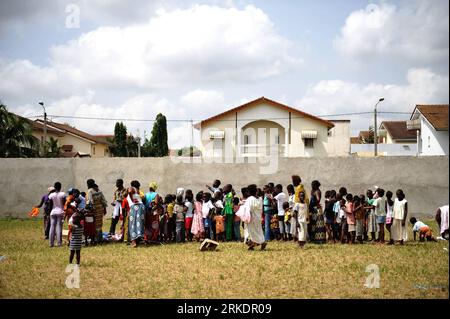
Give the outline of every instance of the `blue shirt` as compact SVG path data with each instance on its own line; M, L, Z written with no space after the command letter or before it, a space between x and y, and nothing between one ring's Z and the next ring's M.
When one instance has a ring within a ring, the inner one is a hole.
M151 202L156 198L157 193L155 192L147 192L145 195L145 201L148 207L149 205L150 207Z
M86 205L86 201L84 197L80 195L78 198L80 201L79 205L78 203L78 208L81 209L85 209Z

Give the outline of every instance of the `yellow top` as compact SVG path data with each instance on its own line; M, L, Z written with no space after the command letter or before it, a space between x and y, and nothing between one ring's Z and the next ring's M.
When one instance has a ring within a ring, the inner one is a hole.
M167 206L167 211L169 218L172 218L173 216L174 209L174 205L173 203L169 203Z
M299 200L299 196L300 192L304 192L305 194L305 203L309 204L309 199L307 194L304 188L303 184L299 184L295 189L294 203L296 203L300 202Z

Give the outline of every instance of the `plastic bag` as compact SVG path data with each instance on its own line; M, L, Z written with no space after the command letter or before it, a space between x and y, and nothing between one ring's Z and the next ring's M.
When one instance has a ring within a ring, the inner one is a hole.
M248 206L244 204L245 205L240 206L238 212L237 210L236 214L243 222L249 224L251 220L251 216L250 211Z

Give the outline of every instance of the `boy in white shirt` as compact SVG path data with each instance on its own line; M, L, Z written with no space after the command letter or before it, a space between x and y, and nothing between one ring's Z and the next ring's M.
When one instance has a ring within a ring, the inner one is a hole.
M281 235L285 241L288 239L288 234L290 233L290 229L286 229L287 224L285 224L284 219L285 215L285 211L283 208L283 202L287 202L287 198L285 194L282 190L282 186L283 185L279 184L275 186L275 194L274 198L277 202L278 215L279 225L279 230Z

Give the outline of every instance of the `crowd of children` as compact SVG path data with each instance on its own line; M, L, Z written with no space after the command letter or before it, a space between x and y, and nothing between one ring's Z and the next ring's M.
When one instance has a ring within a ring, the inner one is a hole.
M113 210L109 235L105 237L102 231L102 226L107 204L103 194L93 180L88 180L88 193L83 193L76 189L69 189L67 196L61 190L61 183L56 183L42 200L40 206L45 205L46 214L49 212L51 222L50 231L45 218L45 234L53 247L55 236L60 247L62 223L67 220L69 227L70 262L76 252L78 264L84 236L84 245L101 243L106 239L125 242L134 247L142 243L181 243L187 241L200 241L206 238L222 241L245 241L253 250L252 235L256 231L251 229L249 219L242 223L240 211L248 198L252 197L252 205L257 208L257 217L263 239L258 241L263 249L269 240L288 241L296 241L302 249L307 242L316 243L333 243L360 244L367 242L392 244L397 243L403 244L407 239L406 223L408 215L408 203L401 188L394 193L378 187L363 194L350 194L344 186L337 190L326 190L323 200L319 181L312 181L311 192L307 194L299 176L293 175L291 184L287 185L285 194L281 184L268 183L261 188L252 185L241 189L239 195L229 183L222 188L219 179L210 186L206 185L207 191L200 191L195 194L189 189L178 188L175 194L167 194L163 197L157 193L157 182L150 183L146 193L140 190L140 183L136 180L131 182L129 188L125 188L123 180L117 180L112 202ZM420 240L434 241L430 227L412 217L409 221L412 225L415 239L417 232ZM116 228L121 220L120 231L116 235ZM389 233L389 240L386 239L385 228ZM249 192L251 186L255 187L255 192ZM244 237L240 237L243 229Z

